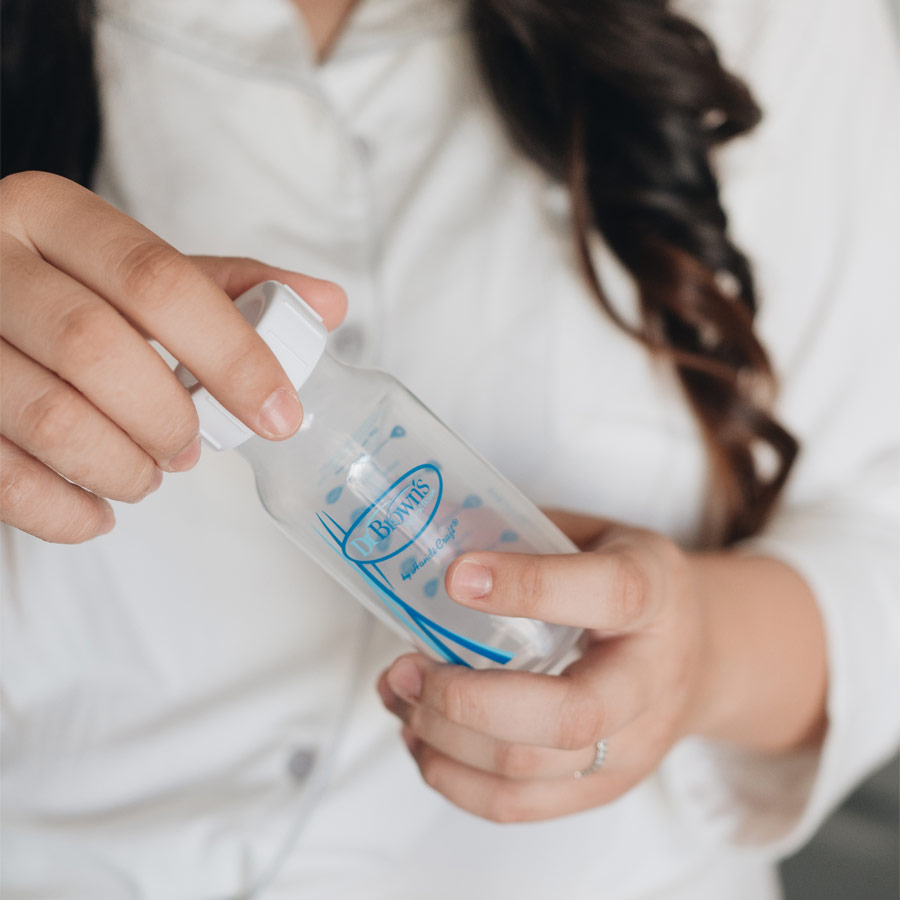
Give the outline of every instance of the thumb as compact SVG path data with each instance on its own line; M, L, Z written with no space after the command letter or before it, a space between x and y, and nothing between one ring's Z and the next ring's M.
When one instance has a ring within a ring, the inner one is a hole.
M457 603L496 615L525 617L551 623L599 630L609 634L624 633L639 626L648 613L649 604L648 577L639 553L606 552L587 552L558 555L532 555L490 552L468 553L456 559L447 570L445 581L448 594Z
M322 316L326 328L332 330L343 320L347 309L347 298L343 289L333 282L269 265L253 259L236 257L192 256L192 261L233 299L257 283L268 280L273 280L286 284Z

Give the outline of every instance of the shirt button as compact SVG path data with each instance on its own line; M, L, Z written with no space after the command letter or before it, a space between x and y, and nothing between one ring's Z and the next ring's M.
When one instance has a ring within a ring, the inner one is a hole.
M331 349L338 358L348 362L352 362L360 359L365 343L364 329L359 325L350 323L337 328L331 339L332 343Z
M315 762L316 754L314 750L310 748L302 748L294 751L291 755L288 762L288 770L291 776L297 781L302 781L307 778Z

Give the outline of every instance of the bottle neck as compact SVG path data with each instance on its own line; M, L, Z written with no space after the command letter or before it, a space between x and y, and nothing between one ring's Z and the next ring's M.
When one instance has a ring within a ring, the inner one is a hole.
M383 373L346 366L326 351L322 355L307 379L298 389L303 411L303 419L300 429L291 437L282 441L270 441L255 435L235 449L258 471L277 465L295 465L298 452L306 458L317 453L315 449L319 444L331 444L344 438L348 430L353 428L362 408L374 401L374 395L384 390L383 380L387 377Z
M349 389L349 382L356 370L340 362L326 350L322 354L319 360L307 379L297 390L304 412L304 422L309 417L315 417L317 413L327 409L339 402L343 393Z

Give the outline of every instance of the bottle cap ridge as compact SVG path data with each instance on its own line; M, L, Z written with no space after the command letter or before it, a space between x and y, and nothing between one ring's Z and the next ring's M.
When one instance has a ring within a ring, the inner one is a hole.
M290 288L276 281L265 281L251 288L235 300L235 305L270 347L296 390L306 381L318 362L324 350L327 333L320 316ZM254 432L230 413L182 366L178 366L176 374L191 394L199 418L201 438L216 450L232 449L253 436Z

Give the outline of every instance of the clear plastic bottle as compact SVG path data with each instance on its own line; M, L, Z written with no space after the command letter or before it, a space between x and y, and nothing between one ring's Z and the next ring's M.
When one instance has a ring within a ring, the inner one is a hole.
M577 549L532 503L455 435L394 378L384 373L345 366L324 351L325 331L317 314L285 285L265 281L235 301L276 354L300 393L305 415L300 430L287 441L271 442L253 435L183 371L179 374L192 391L205 440L219 450L235 446L253 467L262 504L285 533L381 620L437 660L481 668L499 666L532 671L556 670L576 644L581 631L524 618L494 616L455 604L446 593L443 576L452 560L468 550L500 550L523 553L568 553Z

